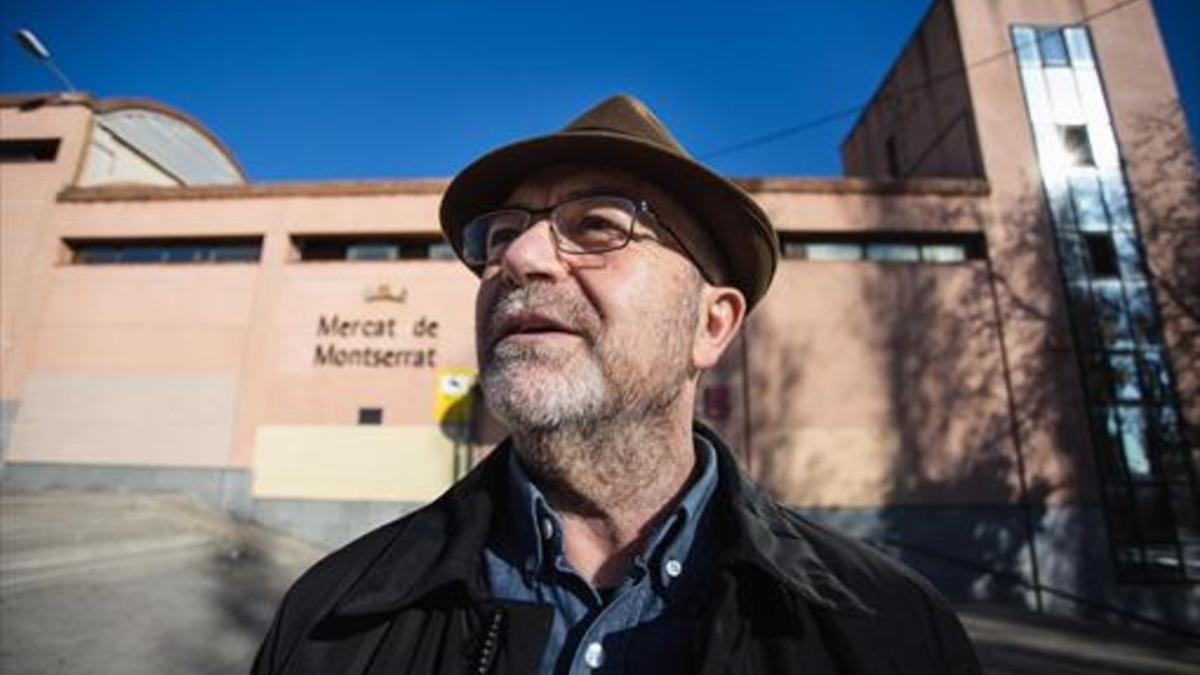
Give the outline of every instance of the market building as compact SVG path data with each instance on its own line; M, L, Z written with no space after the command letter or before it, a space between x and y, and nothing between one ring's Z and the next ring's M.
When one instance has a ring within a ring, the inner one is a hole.
M754 478L804 513L894 552L956 599L984 599L1200 634L1200 525L1197 517L1200 403L1200 178L1152 6L1127 0L937 0L842 144L845 178L741 178L778 227L784 256L775 284L722 364L706 380L697 414L724 433ZM439 495L498 439L474 388L473 299L475 281L439 237L436 212L445 180L253 184L221 141L185 113L155 102L39 93L0 97L0 348L0 472L8 485L170 490L325 544L337 544Z

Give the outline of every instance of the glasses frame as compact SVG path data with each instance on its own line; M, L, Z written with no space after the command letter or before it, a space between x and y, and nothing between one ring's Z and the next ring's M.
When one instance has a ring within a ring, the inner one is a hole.
M627 247L634 238L634 231L639 218L646 214L655 220L670 237L686 250L685 246L657 214L653 211L645 200L638 200L618 195L599 194L578 197L544 209L529 209L518 207L498 209L484 213L470 220L463 228L463 259L469 266L481 268L497 262L503 255L487 256L482 260L473 259L469 254L468 239L468 231L477 223L496 214L513 213L519 214L525 219L520 229L522 234L535 224L544 219L548 221L556 250L562 253L572 255L596 255L610 253ZM625 202L632 206L632 214L622 242L605 248L590 250L575 250L564 248L563 242L566 238L561 234L558 215L567 207L578 202L587 200L608 200Z

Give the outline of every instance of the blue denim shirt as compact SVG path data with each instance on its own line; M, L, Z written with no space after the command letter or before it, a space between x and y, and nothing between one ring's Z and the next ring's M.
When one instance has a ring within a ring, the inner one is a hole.
M553 625L537 671L538 675L591 675L595 673L668 673L677 671L690 635L691 604L699 599L711 570L710 528L700 524L717 483L716 453L709 442L698 435L694 437L699 475L678 506L650 536L645 551L636 557L626 578L615 588L601 592L573 570L564 556L562 522L511 451L509 458L509 500L506 516L485 551L485 568L493 595L499 599L550 605L554 611Z

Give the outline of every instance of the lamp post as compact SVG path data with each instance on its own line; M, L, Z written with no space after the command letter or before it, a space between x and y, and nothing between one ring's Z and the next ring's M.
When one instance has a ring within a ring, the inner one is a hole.
M64 73L54 62L49 51L42 43L33 32L27 29L20 29L14 33L14 37L26 52L46 65L51 71L65 86L68 92L73 93L77 91L74 86Z

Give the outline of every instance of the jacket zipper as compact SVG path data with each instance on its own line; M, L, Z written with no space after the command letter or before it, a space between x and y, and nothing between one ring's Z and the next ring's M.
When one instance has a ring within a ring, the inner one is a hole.
M491 669L497 655L504 621L504 612L498 608L493 608L490 613L488 621L488 627L484 639L480 642L478 650L472 662L469 672L473 675L486 675Z

